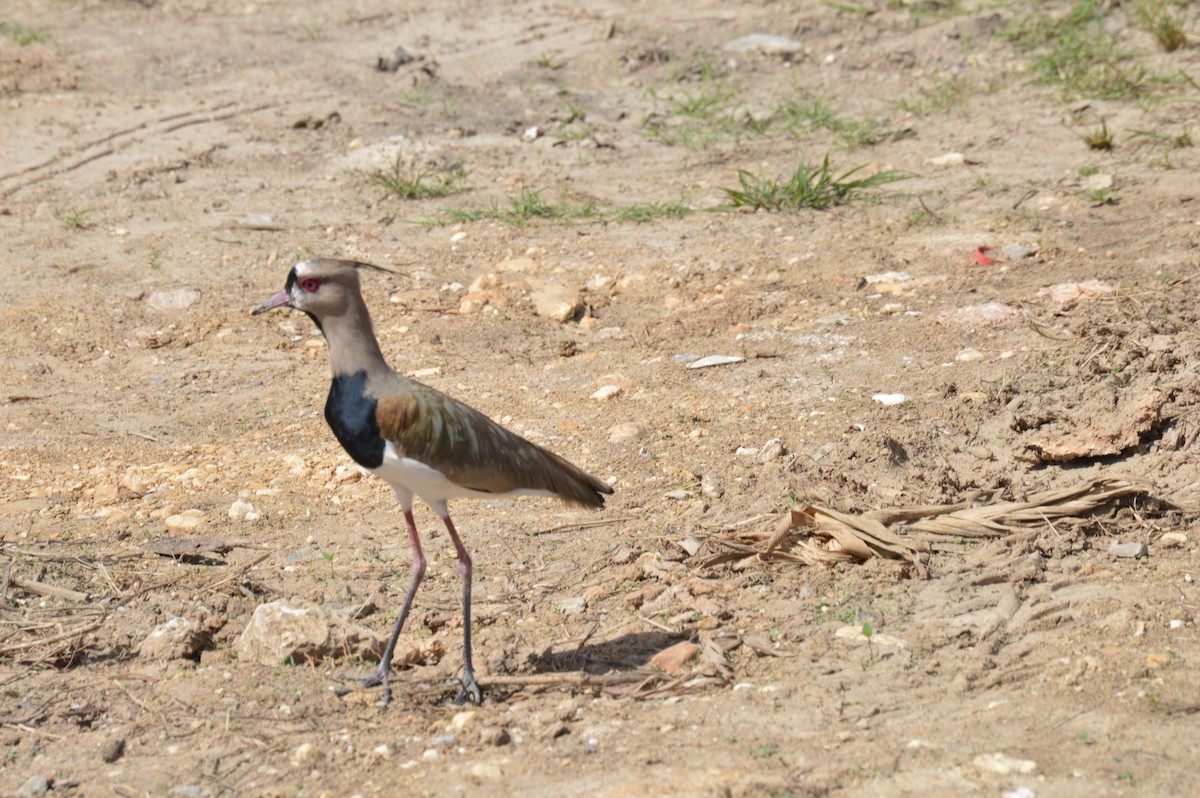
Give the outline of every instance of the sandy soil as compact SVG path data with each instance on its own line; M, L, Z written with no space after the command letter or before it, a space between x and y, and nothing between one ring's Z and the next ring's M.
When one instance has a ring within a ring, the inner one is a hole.
M1032 80L1029 54L1001 34L1030 10L1020 3L868 3L869 14L817 2L563 3L320 3L309 0L131 2L6 0L0 22L42 38L0 37L0 268L2 272L0 515L5 590L0 617L0 789L87 795L1194 795L1200 684L1194 518L1197 495L1197 152L1137 133L1198 136L1194 83L1162 87L1159 101L1078 99ZM321 340L302 315L248 316L298 258L351 257L395 269L364 286L390 360L616 484L610 507L596 516L536 500L454 507L477 564L476 650L487 700L474 710L449 704L461 652L454 553L429 511L418 511L431 560L410 640L446 653L399 672L392 706L328 689L353 660L267 667L238 660L236 643L257 604L294 597L342 608L373 600L370 628L386 631L407 583L408 549L392 494L354 469L320 418L329 369ZM711 562L791 508L813 504L848 513L969 500L983 505L1115 475L1141 480L1142 497L994 540L936 536L922 566L881 559L827 566L762 556ZM716 212L743 170L775 177L829 153L838 169L903 170L912 177L826 212ZM467 177L450 197L402 200L368 177L398 160L436 182L459 164ZM153 628L177 616L203 624L203 650L160 662L141 648ZM1199 75L1195 48L1164 54L1114 10L1111 29L1155 71ZM579 219L450 218L538 190L545 205ZM538 314L529 297L544 281L581 295L586 310L564 324ZM179 562L143 547L179 535L218 538L234 549ZM846 125L784 124L774 108L822 99ZM672 677L646 669L652 655L683 639L703 650ZM790 53L727 50L727 42L755 32L790 37L803 46ZM1036 253L981 265L973 251L1019 244ZM1113 150L1090 150L1080 138L1103 121L1117 136ZM742 363L687 370L684 355L742 355ZM1148 544L1147 558L1111 557L1113 540ZM1091 279L1093 292L1073 299L1044 289ZM389 73L375 66L400 45L414 59ZM873 143L848 140L864 119L879 123ZM164 519L190 510L196 526L169 531ZM261 518L229 517L240 499Z

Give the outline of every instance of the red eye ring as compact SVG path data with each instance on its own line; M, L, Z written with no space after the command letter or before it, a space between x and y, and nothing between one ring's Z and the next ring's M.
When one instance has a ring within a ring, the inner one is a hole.
M319 288L319 281L314 278L305 278L299 281L299 284L302 290L309 293L314 292Z

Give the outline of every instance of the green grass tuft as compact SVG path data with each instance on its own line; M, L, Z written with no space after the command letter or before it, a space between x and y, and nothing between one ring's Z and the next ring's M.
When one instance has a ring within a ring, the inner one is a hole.
M24 27L18 23L12 22L4 22L0 21L0 34L19 46L25 46L32 43L47 41L48 37L45 33Z
M745 170L739 170L738 175L740 186L736 189L724 189L734 208L775 211L795 211L803 209L823 209L848 203L858 195L892 182L908 179L909 175L896 171L884 171L865 178L851 179L863 166L856 167L836 176L833 171L827 154L820 165L815 167L802 161L787 180L777 180L753 174Z
M460 165L442 171L420 170L404 163L398 156L388 169L378 169L369 174L370 179L401 199L409 200L442 197L447 196L461 190L467 178L467 171Z

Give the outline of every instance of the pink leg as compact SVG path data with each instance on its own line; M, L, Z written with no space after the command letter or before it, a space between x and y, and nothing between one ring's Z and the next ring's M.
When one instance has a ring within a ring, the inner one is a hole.
M463 594L464 666L461 689L455 699L455 703L462 703L469 695L477 705L482 703L482 693L476 682L472 663L471 616L472 559L466 550L448 514L442 517L457 553L460 573L463 581Z
M412 511L408 510L404 513L413 553L413 561L409 585L402 607L382 656L378 667L374 673L364 677L355 677L366 687L383 686L382 703L386 705L391 700L389 677L394 650L419 586L425 573L427 563L421 545Z

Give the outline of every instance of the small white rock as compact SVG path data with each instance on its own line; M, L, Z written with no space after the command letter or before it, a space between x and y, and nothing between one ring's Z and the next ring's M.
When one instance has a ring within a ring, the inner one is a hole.
M942 155L929 158L926 162L935 166L952 166L963 165L966 161L965 156L959 152L950 152Z
M616 425L608 429L610 443L622 443L639 440L645 435L646 431L642 425L635 422L630 422Z
M559 604L560 611L565 615L580 614L586 610L586 600L582 597L573 597L571 598L562 600Z
M621 393L623 387L613 384L602 386L593 393L590 398L597 400L607 400L612 398Z
M880 393L872 395L872 399L886 406L892 406L899 405L907 401L907 397L903 394L888 394Z
M297 767L303 767L311 764L315 762L319 755L318 749L311 743L305 742L298 746L293 752L291 756L291 763Z
M973 759L973 763L978 769L1002 775L1006 775L1014 773L1027 774L1034 772L1037 766L1035 761L1014 758L1002 753L981 754Z
M453 731L461 731L478 717L478 713L474 711L465 711L456 713L453 717L449 726Z
M759 461L765 463L783 456L784 448L780 438L774 438L767 441L759 451L757 457Z
M164 520L164 524L172 531L179 532L193 530L202 524L204 520L202 511L195 509L191 509L178 514L171 515Z
M503 779L503 775L501 768L497 765L493 763L483 762L476 762L469 768L470 775L481 780L497 782Z
M1182 629L1185 624L1183 620L1179 619L1171 619L1168 625L1171 630L1175 630Z
M742 362L746 359L739 356L717 355L710 356L702 357L689 363L686 367L689 369L697 369Z
M1188 539L1186 533L1174 532L1167 532L1162 535L1158 542L1161 547L1165 549L1180 547L1187 543Z
M955 355L955 360L959 362L971 362L981 360L984 358L984 354L979 350L972 348L965 348Z
M247 515L255 511L253 504L244 500L240 499L233 502L229 509L228 514L229 518L237 520L247 518Z

